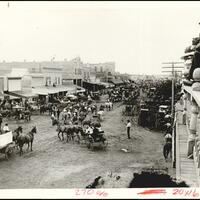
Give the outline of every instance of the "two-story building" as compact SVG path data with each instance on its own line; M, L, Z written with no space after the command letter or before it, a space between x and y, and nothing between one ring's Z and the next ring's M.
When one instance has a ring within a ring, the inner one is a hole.
M113 76L115 73L115 62L107 62L103 63L95 63L97 64L89 63L84 64L89 68L90 68L90 73L92 76L96 76L96 78L100 79L101 82L110 82L112 80Z
M72 60L63 62L62 64L63 80L63 85L74 84L80 86L82 86L82 79L84 78L83 67L83 63L80 58L81 57L77 57L73 59Z
M37 96L37 94L34 94L32 91L31 87L28 86L31 84L23 83L23 78L27 76L29 73L27 68L13 68L10 73L2 77L3 89L4 94L8 95L11 98L9 99L18 98L32 98Z

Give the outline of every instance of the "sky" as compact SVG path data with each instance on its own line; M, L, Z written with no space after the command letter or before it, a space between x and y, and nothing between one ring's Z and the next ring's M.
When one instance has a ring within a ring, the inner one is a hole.
M74 58L79 55L84 63L95 63L113 61L116 63L116 70L122 73L141 74L161 74L163 62L180 61L180 57L184 54L184 49L191 44L193 37L197 37L200 32L200 11L200 2L179 1L171 2L163 2L159 1L151 2L131 2L127 1L119 2L115 1L105 2L86 2L52 1L26 2L0 1L0 62L5 61L50 61L53 56L57 61L66 59L69 60Z

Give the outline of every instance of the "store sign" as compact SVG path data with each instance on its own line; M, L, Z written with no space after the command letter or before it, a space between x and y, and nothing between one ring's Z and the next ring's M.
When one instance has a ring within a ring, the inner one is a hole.
M63 85L73 85L73 80L69 80L63 79L62 81Z

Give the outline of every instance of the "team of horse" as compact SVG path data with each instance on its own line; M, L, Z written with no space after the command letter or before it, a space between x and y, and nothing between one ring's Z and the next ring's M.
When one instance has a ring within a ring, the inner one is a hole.
M74 145L75 139L76 139L79 144L81 140L81 137L84 137L84 132L82 127L78 125L70 124L72 125L67 125L59 123L58 122L57 129L58 133L58 137L61 141L65 141L67 142L72 141Z
M30 149L32 151L33 151L33 147L34 135L35 134L37 133L37 129L36 126L33 126L31 130L27 133L23 133L23 129L22 126L18 126L18 128L17 128L12 132L13 136L13 141L15 142L15 146L18 150L19 147L19 151L20 157L23 153L23 147L26 143L28 145L27 148L28 151Z

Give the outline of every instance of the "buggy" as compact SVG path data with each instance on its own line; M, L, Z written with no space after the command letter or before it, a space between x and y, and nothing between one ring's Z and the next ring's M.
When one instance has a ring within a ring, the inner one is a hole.
M98 92L93 92L92 95L93 93L92 97L92 101L93 100L99 101L100 99L100 93Z
M1 154L5 154L5 159L8 160L10 156L14 153L15 143L13 141L13 136L11 131L0 135L0 152Z
M108 141L106 139L104 133L103 135L104 131L101 131L100 134L102 135L97 136L95 139L90 135L87 136L86 140L86 144L88 148L89 149L94 150L95 146L97 148L102 148L100 149L106 150L106 149L108 145Z
M125 106L122 110L122 115L129 116L133 116L134 114L134 109L133 105L125 105Z

